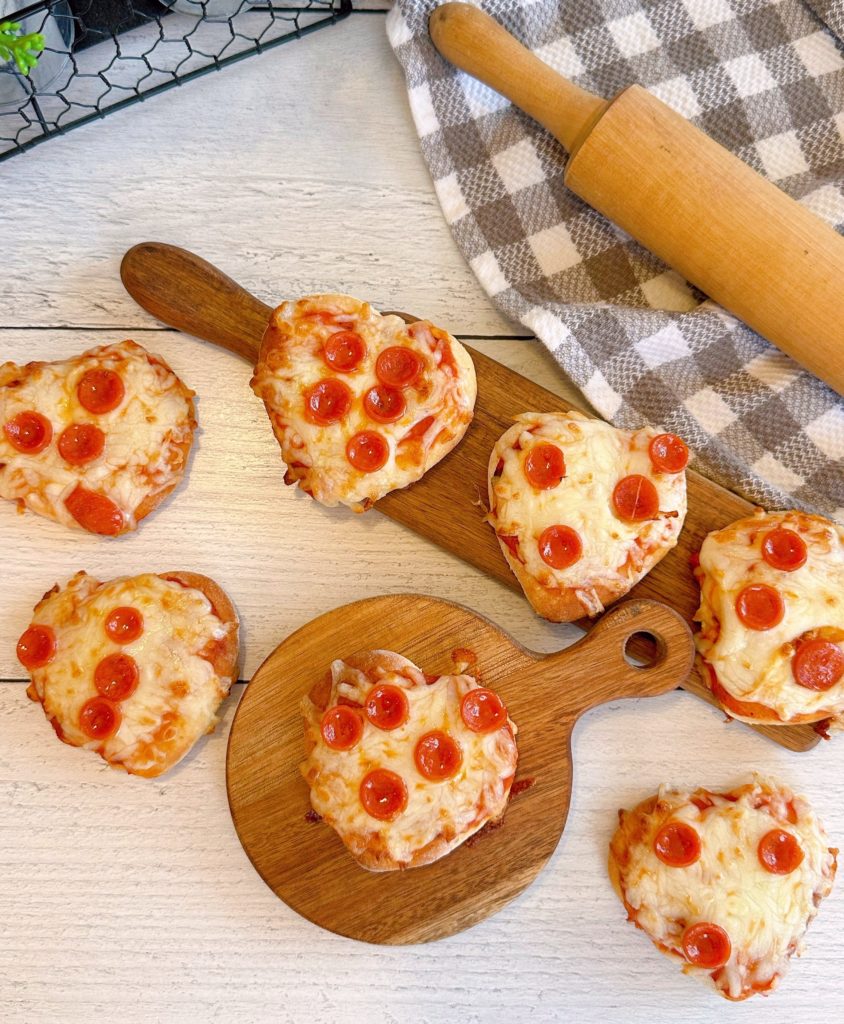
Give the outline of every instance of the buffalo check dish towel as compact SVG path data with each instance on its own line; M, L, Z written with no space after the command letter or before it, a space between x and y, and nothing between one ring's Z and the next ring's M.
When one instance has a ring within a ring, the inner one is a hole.
M563 186L566 153L551 136L502 97L441 59L426 32L434 0L399 0L387 19L388 36L406 75L412 114L443 212L467 261L500 310L538 336L600 414L623 429L655 424L684 436L694 451L697 469L767 508L802 507L844 520L844 404L833 391L695 290ZM552 67L587 90L609 98L634 82L644 86L837 229L844 232L844 0L484 0L478 3Z

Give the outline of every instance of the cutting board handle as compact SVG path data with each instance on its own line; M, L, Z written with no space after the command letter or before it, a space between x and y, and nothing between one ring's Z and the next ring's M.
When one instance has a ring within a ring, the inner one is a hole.
M142 242L129 249L122 260L120 272L124 286L135 301L159 320L182 331L225 348L253 364L273 308L263 303L214 266L188 250L161 242Z
M590 708L619 698L657 696L680 686L687 680L694 662L695 650L690 628L680 614L661 602L642 599L627 601L614 607L603 616L580 641L562 651L538 660L535 670L547 690L549 675L555 685L548 700L550 716L558 720L562 717L576 718ZM645 663L636 665L627 659L635 653ZM650 656L642 657L642 652L647 649ZM554 678L559 663L559 677Z
M429 20L429 31L436 47L443 57L505 96L555 135L570 152L576 148L579 139L587 134L608 105L607 101L570 83L535 56L489 15L468 3L447 3L435 9Z

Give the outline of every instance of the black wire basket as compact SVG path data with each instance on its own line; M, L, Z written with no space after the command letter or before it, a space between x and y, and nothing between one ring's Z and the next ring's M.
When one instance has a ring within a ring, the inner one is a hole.
M26 6L25 0L0 0L0 21L20 24L19 33L42 33L45 43L36 65L25 74L12 59L0 59L0 161L59 134L189 80L328 25L350 14L352 0L165 0L46 0Z

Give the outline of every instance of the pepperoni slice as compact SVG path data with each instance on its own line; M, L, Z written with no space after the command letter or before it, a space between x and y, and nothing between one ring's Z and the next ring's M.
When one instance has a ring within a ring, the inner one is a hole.
M99 457L103 453L105 442L105 435L96 425L84 423L78 423L69 425L61 434L58 440L58 451L62 458L71 465L83 465Z
M80 403L86 410L94 414L104 414L112 411L119 406L125 396L125 388L120 375L110 369L96 368L85 372L77 384L77 396Z
M124 528L124 515L118 506L106 496L91 491L81 485L77 486L65 500L65 505L69 513L85 530L100 535L115 536L121 533Z
M807 559L807 547L801 536L793 531L783 527L778 527L765 535L762 542L762 554L764 561L776 569L787 571L793 571L803 566Z
M566 467L563 453L560 448L553 444L542 442L531 447L525 457L523 465L525 476L531 486L538 490L545 490L557 487L566 474Z
M112 610L105 619L104 628L108 637L116 643L123 645L134 642L143 634L144 622L142 613L132 606L121 606Z
M461 703L461 717L467 728L476 733L485 733L493 731L504 725L507 720L507 710L499 696L488 688L478 687L466 693Z
M811 690L826 691L838 683L844 675L844 652L838 644L823 639L809 639L800 644L792 660L792 673L797 684Z
M665 864L672 867L688 867L698 860L701 853L701 844L698 832L690 825L681 821L670 821L660 829L654 840L654 851L657 857Z
M332 749L340 751L349 750L357 744L363 733L363 720L358 710L347 705L339 704L326 710L321 720L321 733L326 745Z
M305 414L307 420L315 424L324 426L335 422L343 418L348 412L351 406L353 396L349 387L343 382L335 378L324 378L304 391Z
M362 431L350 438L346 447L346 456L351 465L361 472L368 473L376 472L386 464L389 454L389 447L387 441L381 434L374 431Z
M551 525L543 531L538 540L539 554L543 561L554 569L562 570L577 562L582 557L582 544L579 534L573 528L563 525Z
M402 689L393 685L386 684L377 686L370 690L366 698L364 707L367 718L377 728L387 731L393 730L401 726L407 721L409 713L409 704L406 695Z
M653 468L658 472L671 473L678 473L685 469L689 460L689 450L684 441L677 435L670 433L664 433L656 436L650 442L648 451Z
M18 659L24 667L30 670L42 667L49 663L53 658L57 647L55 634L49 626L43 625L33 625L25 630L18 641L16 651Z
M381 383L391 387L400 388L406 388L415 382L423 371L423 361L421 356L411 348L404 346L393 346L383 350L376 359L375 372L378 379Z
M657 491L653 483L643 475L635 474L626 477L619 481L613 492L612 499L612 505L617 517L624 521L635 522L655 518L659 510L659 500Z
M804 853L795 836L791 833L781 829L775 829L766 833L760 840L757 850L758 859L765 870L773 874L783 875L791 873L801 864L804 858Z
M363 401L364 409L370 418L379 423L389 423L394 422L402 416L406 408L406 401L401 391L396 389L379 384L371 388L364 397Z
M783 600L778 592L772 587L766 584L752 584L742 589L736 597L735 608L738 616L742 623L752 630L761 631L771 629L782 621L785 609Z
M709 969L715 969L727 963L731 954L731 944L728 934L719 926L709 922L700 922L686 927L682 937L682 948L687 961L693 965Z
M18 414L4 424L4 432L9 442L16 450L25 454L38 454L48 446L52 438L52 426L49 420L38 412L25 411Z
M362 780L359 790L360 801L367 814L381 821L392 821L406 809L408 796L407 789L401 777L388 769L379 768L368 773Z
M114 734L119 728L121 721L121 714L117 707L110 701L102 697L95 697L86 702L80 710L79 721L81 730L89 737L93 739L104 739Z
M329 367L339 372L351 372L359 366L366 353L366 348L363 340L357 332L349 330L342 330L331 335L327 340L323 348L323 359Z
M433 730L423 735L417 743L414 752L414 758L418 771L429 781L443 781L454 776L459 770L463 760L462 750L456 740L441 730Z
M110 655L101 660L94 671L94 684L101 695L113 701L121 701L126 699L136 690L139 680L139 673L136 661L130 656L121 652Z

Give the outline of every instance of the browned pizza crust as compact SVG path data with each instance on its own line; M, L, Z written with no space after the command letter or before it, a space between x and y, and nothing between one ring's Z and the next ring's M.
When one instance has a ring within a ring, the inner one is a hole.
M542 617L554 622L571 622L587 616L587 610L577 597L577 591L573 588L560 587L550 588L545 586L526 570L522 563L512 555L506 545L499 539L501 550L533 609ZM594 584L594 590L598 598L605 607L616 601L631 588L611 588L602 583Z
M751 721L755 723L779 726L790 725L827 723L837 715L834 709L822 709L814 713L796 714L787 719L782 719L768 706L758 702L744 701L734 698L718 680L715 671L702 654L697 654L697 660L701 675L708 684L713 696L718 700L727 716Z
M213 647L207 648L199 654L210 662L217 676L236 679L239 653L239 618L233 604L222 588L212 579L204 575L182 570L158 574L162 579L177 582L186 587L195 589L203 593L210 603L214 614L226 625L235 627L227 631L225 638L214 643Z
M183 441L175 444L170 463L173 479L168 485L156 494L147 496L134 510L134 517L138 524L164 502L164 501L180 483L183 477L193 442L197 423L193 400L194 392L186 386L165 360L150 353L145 353L149 362L161 366L173 375L178 384L179 390L187 402L191 411L188 423L189 433Z
M633 910L628 903L623 888L621 880L622 871L629 861L631 847L641 842L648 833L649 821L656 808L658 796L654 795L642 801L632 811L618 810L619 824L610 841L608 855L608 874L613 887L628 913L628 918L640 927L631 914Z
M182 481L193 442L197 421L192 413L189 423L190 433L183 441L175 444L175 457L171 462L171 468L174 475L172 481L156 494L147 496L134 510L136 525L157 509Z

